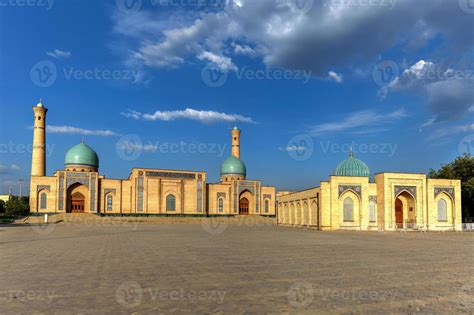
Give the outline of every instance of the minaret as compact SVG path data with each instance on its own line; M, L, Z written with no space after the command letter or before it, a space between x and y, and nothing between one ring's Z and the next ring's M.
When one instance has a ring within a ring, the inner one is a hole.
M232 156L236 157L236 158L240 159L240 137L241 131L235 126L232 130L231 132L232 136Z
M44 107L41 98L39 102L36 106L33 106L34 116L34 133L33 140L32 157L31 176L45 176L46 172L46 159L45 155L46 135L46 118L47 108Z

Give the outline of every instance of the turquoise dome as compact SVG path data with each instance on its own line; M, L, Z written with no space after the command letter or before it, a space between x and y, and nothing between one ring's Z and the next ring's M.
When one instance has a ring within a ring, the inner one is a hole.
M370 171L368 166L362 161L358 159L351 156L350 158L345 160L338 165L334 172L335 177L336 176L345 176L366 177L370 177Z
M231 156L228 158L222 163L220 172L221 174L222 175L235 174L242 175L246 175L246 167L244 163L239 159L233 156Z
M74 165L85 165L94 167L99 168L99 159L97 153L90 147L84 143L80 143L67 151L65 158L65 165L71 164Z

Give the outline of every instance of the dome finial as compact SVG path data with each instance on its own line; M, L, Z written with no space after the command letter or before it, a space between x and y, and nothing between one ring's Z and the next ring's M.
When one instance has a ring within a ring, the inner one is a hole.
M41 96L37 105L37 107L44 107L42 101L42 99Z
M350 149L350 157L352 160L353 156L353 149L351 144Z
M84 136L82 136L82 140L81 143L84 144Z

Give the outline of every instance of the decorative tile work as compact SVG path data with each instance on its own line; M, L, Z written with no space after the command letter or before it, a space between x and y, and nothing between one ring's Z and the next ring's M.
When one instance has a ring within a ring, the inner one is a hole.
M339 197L344 193L349 190L353 191L354 192L361 198L361 186L359 185L339 185L338 192L339 190Z
M397 198L398 195L404 191L406 191L412 195L416 200L417 198L417 191L416 186L394 186L394 198Z
M438 194L443 193L443 192L446 193L451 196L454 201L455 197L455 191L453 187L435 187L434 190L434 198L436 198Z
M259 213L260 194L260 184L258 181L256 184L256 192L255 196L256 202L256 213Z
M369 196L369 202L373 201L377 203L377 196Z
M109 193L117 194L116 193L116 189L104 189L104 195L108 194Z
M234 181L234 213L237 213L238 211L238 185L237 181Z
M218 192L217 195L217 199L219 199L221 197L226 198L226 193Z
M143 186L144 182L143 177L138 177L138 184L137 191L138 189L137 211L142 212L143 210L143 194L144 188Z
M64 173L60 172L62 173L59 173L59 184L58 195L59 193L58 200L58 209L60 210L64 210Z
M92 174L91 176L90 195L90 206L91 212L96 212L96 174Z
M271 196L273 195L269 194L264 194L263 197L265 199L271 199Z
M165 172L151 171L147 171L146 174L146 176L151 177L160 177L174 179L196 179L196 174L192 173L183 173Z
M74 184L78 183L84 185L88 188L89 188L89 178L79 177L70 177L68 173L68 175L66 181L67 190L68 188Z
M202 212L203 206L202 208L203 194L203 184L202 179L198 179L197 188L197 212Z
M51 190L51 186L49 185L37 185L37 192L39 192L41 190L45 189L49 191Z

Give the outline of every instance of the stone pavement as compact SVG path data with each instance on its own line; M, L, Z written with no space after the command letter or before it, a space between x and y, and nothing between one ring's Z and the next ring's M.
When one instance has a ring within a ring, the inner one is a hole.
M207 313L231 314L256 313L321 314L335 313L340 314L450 314L455 313L472 314L474 310L474 294L473 233L414 233L320 232L312 230L277 227L267 223L237 224L209 224L196 222L185 224L101 224L96 222L87 224L23 225L0 226L0 314L54 314L140 313L184 314Z

